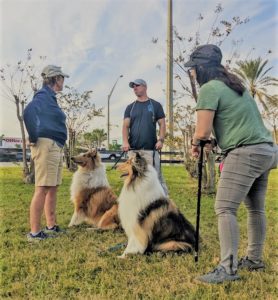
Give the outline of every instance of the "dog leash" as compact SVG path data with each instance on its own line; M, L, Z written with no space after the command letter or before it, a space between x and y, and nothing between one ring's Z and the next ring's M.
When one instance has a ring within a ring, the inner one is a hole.
M107 249L106 251L111 252L112 252L125 248L127 245L127 243L119 243Z
M121 155L120 156L114 164L108 171L110 171L116 168L116 166L118 163L122 158L125 152L128 152L126 151L122 151Z
M122 158L124 154L125 153L129 151L136 150L133 148L131 148L127 151L122 151L121 155L120 156L114 164L108 171L110 171L116 168L116 166Z

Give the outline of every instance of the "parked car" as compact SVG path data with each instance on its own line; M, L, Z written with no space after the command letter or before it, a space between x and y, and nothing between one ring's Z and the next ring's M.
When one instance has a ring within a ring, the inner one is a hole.
M19 152L15 153L15 155L16 161L23 161L23 152ZM28 152L27 151L26 156L27 161L30 161L31 155L31 154L32 153Z
M120 152L116 152L104 150L100 150L98 151L101 158L101 159L106 160L115 160L121 156L121 153Z
M14 153L1 153L0 156L0 162L12 162L16 161L16 157Z

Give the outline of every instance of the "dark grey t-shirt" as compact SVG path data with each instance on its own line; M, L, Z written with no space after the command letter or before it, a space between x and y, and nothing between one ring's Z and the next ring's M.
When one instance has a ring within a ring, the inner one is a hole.
M166 118L161 104L153 99L149 99L144 102L136 101L127 106L124 114L124 118L130 118L129 139L129 144L132 149L138 149L153 150L157 141L156 130L156 123L159 119Z

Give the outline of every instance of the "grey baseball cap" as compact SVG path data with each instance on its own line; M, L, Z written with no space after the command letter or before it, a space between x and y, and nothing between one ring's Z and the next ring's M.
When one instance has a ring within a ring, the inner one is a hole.
M129 84L129 87L132 88L135 86L133 85L140 85L147 86L147 83L142 79L137 79L133 81L132 80Z
M42 77L47 77L47 78L51 77L60 76L58 75L69 78L68 77L70 76L62 72L61 67L53 65L47 65L47 66L43 68L42 73L41 72Z
M198 47L194 50L190 56L190 60L183 65L186 67L193 67L199 65L205 64L212 63L216 65L221 65L222 55L220 48L215 45L211 44L206 44L208 45L203 45Z

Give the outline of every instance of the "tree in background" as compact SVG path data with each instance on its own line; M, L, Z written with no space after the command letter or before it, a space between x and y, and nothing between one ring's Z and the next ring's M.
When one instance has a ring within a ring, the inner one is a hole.
M83 134L84 143L85 143L88 148L92 147L97 148L101 148L104 141L107 140L107 133L105 133L104 129L95 129L91 132L87 132Z
M242 80L245 86L250 92L253 98L257 100L263 107L266 112L268 109L268 105L270 104L274 105L275 101L277 106L277 95L275 100L275 96L270 95L268 89L271 87L278 87L278 79L268 75L269 71L274 67L267 67L268 60L264 60L260 57L256 59L243 60L236 62L236 68L233 68L233 70Z
M266 122L272 127L274 140L277 145L278 143L278 133L277 129L278 121L278 95L274 95L271 99L273 100L268 101L267 110L265 110L262 114L263 117Z
M96 109L94 104L90 102L92 91L85 91L81 93L74 88L73 87L65 86L64 92L59 94L57 98L60 106L66 115L66 124L68 131L68 138L67 143L65 149L65 154L67 165L70 170L74 168L70 158L74 155L76 143L81 134L85 132L89 125L89 122L95 117L102 116L102 108Z
M109 149L109 150L116 151L121 151L122 150L121 147L122 145L117 143L117 141L114 143L110 144Z
M246 24L249 20L248 18L243 18L236 16L233 17L229 20L219 20L223 10L222 4L218 4L215 9L211 27L207 36L201 35L201 32L207 32L205 27L203 31L201 28L205 17L200 13L197 19L197 28L195 33L185 37L180 34L176 28L174 28L174 48L175 52L174 59L174 79L178 82L181 89L180 91L174 91L175 95L177 96L175 100L186 100L182 105L186 108L188 105L192 107L197 101L198 88L195 83L188 70L184 65L192 51L194 51L199 45L212 43L221 46L232 33L236 27ZM210 193L214 190L215 158L214 152L206 152L206 161L208 162L204 174L207 174L208 181L204 184ZM182 147L187 150L190 146L190 140L183 137L192 135L190 126L182 127L177 126L177 129L176 133L181 133L183 141L188 144ZM239 57L237 50L242 41L237 40L232 42L231 54L226 61L226 65L230 65L235 59ZM187 170L192 170L191 175L195 174L194 160L187 154L185 164ZM158 39L153 39L153 43L157 43ZM177 112L181 115L183 113Z
M32 48L28 49L26 58L23 60L19 60L15 65L7 64L0 68L1 90L3 99L10 101L15 104L16 111L16 115L19 123L23 145L22 149L23 153L23 175L25 183L29 183L34 181L34 174L32 171L32 162L30 168L27 161L26 152L26 137L24 124L23 117L23 112L26 105L38 88L38 85L40 81L37 70L35 66L32 61ZM45 60L45 56L39 56L41 61Z

